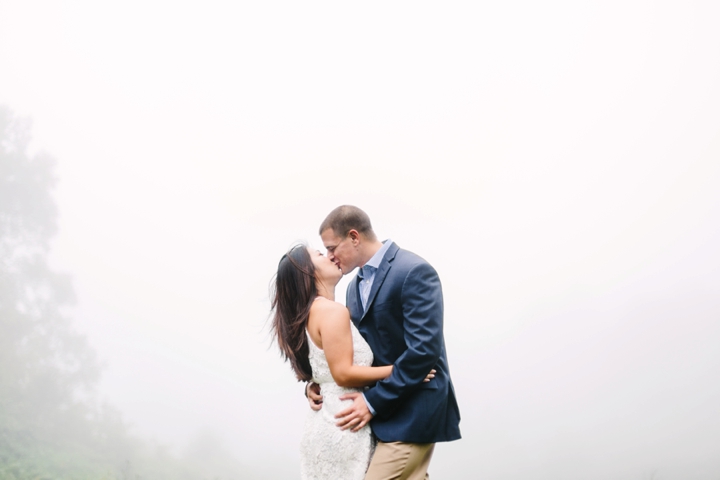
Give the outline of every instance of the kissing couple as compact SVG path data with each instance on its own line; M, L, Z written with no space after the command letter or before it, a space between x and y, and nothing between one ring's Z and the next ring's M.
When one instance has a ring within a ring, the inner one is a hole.
M460 414L449 372L443 333L443 300L440 280L434 268L418 255L399 248L392 240L378 241L366 212L354 206L344 205L334 209L321 224L319 232L328 256L301 244L292 248L280 259L272 296L272 332L283 357L289 361L299 381L308 382L305 389L310 406L301 442L301 479L306 480L348 480L429 479L428 469L435 443L460 439ZM348 286L345 306L335 301L335 288L342 276L357 269L358 273Z

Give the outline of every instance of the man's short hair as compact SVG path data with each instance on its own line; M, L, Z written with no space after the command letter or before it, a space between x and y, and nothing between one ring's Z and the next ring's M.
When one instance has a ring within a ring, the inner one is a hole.
M374 240L375 236L369 217L364 211L357 207L350 205L343 205L336 208L330 212L322 223L319 230L320 236L326 229L332 229L335 235L343 238L347 236L350 230L354 229L369 239Z

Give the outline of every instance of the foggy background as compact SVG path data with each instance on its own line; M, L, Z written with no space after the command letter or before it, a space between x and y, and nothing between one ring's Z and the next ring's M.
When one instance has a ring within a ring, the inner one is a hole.
M298 478L298 445L308 403L268 335L269 286L281 255L298 240L322 247L316 228L337 204L357 204L370 215L376 232L432 262L443 280L448 357L462 416L460 441L438 445L430 472L438 479L720 479L720 3L692 1L430 3L74 1L0 0L0 104L33 121L31 148L56 158L58 223L49 254L53 270L70 274L77 302L66 311L104 365L96 396L117 408L136 436L156 441L181 457L194 445L228 453L251 472L236 478ZM342 301L347 277L337 290Z

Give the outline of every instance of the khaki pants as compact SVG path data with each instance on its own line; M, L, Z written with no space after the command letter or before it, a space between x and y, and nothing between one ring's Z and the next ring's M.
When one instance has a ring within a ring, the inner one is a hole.
M425 480L430 479L427 471L434 449L435 443L421 444L394 442L378 442L368 470L364 480Z

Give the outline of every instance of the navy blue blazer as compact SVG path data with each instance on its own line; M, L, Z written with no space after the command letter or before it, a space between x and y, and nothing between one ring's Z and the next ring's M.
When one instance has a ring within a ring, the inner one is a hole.
M432 443L460 439L459 423L460 415L448 367L443 332L443 300L440 280L434 268L422 258L393 244L386 253L375 275L368 301L368 309L364 314L358 288L360 278L355 278L348 286L346 304L354 323L373 351L375 365L394 365L392 375L366 390L365 397L376 412L371 422L372 431L383 442ZM426 383L422 381L433 367L437 371L434 379Z

